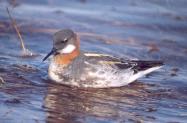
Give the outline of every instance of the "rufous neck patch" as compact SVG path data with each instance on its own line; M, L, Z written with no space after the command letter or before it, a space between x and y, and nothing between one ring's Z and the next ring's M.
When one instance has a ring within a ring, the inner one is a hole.
M79 49L75 49L72 53L63 54L59 54L55 56L54 57L54 61L55 63L60 65L61 64L62 65L66 64L66 65L71 63L73 59L74 60L80 53Z

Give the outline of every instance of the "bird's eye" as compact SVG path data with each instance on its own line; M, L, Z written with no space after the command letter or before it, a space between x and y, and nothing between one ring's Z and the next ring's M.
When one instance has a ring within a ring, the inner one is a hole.
M68 41L68 39L66 37L63 41L64 43Z

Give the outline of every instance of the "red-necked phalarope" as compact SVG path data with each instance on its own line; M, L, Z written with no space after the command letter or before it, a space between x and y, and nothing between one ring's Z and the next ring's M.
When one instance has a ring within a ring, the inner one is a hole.
M117 87L126 85L147 74L158 69L163 65L163 61L153 61L131 60L124 60L108 55L92 53L87 53L80 51L80 44L78 36L70 29L65 29L55 33L53 38L53 47L51 51L43 60L44 62L50 55L54 55L53 56L49 66L48 72L50 79L56 82L68 85L72 85L80 87L91 87L98 88L113 87Z

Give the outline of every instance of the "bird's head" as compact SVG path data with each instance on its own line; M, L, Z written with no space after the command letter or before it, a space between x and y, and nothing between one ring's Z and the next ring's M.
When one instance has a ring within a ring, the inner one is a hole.
M51 51L44 57L43 61L44 61L51 55L71 55L71 53L73 53L75 51L79 51L79 40L77 36L72 30L68 29L63 29L65 30L61 30L55 33L53 37L53 47Z

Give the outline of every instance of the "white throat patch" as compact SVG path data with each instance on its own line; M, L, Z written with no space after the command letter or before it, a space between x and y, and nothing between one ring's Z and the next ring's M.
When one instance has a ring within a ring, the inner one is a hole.
M68 44L64 49L60 50L60 53L71 53L76 49L75 45L71 44Z

